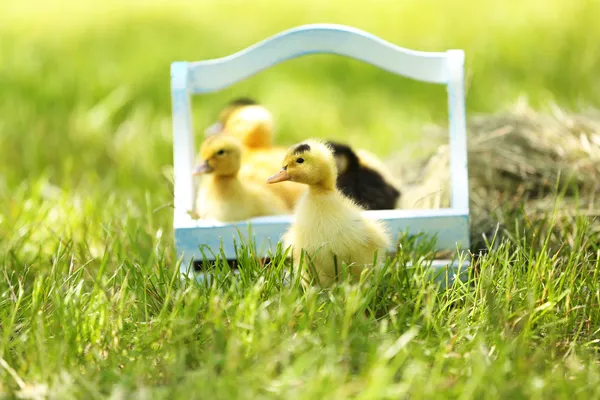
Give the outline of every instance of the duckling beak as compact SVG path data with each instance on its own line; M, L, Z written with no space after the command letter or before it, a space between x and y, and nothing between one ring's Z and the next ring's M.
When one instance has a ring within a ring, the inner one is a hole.
M213 168L208 164L209 163L205 161L201 163L196 165L192 171L192 175L197 176L195 175L200 175L205 173L209 173L213 171Z
M268 178L267 181L268 184L276 183L291 180L291 178L285 169L282 168L278 173Z
M223 125L220 123L222 122L216 122L206 128L204 132L206 137L211 136L215 134L220 133L223 129Z

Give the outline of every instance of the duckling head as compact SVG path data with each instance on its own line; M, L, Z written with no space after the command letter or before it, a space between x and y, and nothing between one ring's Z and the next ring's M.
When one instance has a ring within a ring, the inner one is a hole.
M226 132L238 138L244 146L251 147L267 147L272 144L273 124L273 119L272 115L266 108L250 98L244 97L232 100L221 112L218 121L205 130L205 135L208 136L222 132Z
M241 166L241 158L242 148L240 142L234 137L228 135L218 134L205 139L200 148L200 154L201 162L194 167L193 171L193 175L197 175L211 173L220 176L236 176Z
M240 97L234 99L227 104L221 111L218 116L218 120L205 129L205 136L210 136L215 134L220 133L224 130L226 124L232 114L237 111L244 108L244 107L258 105L257 101L251 98L247 97Z
M274 183L286 181L290 181L305 184L322 189L334 190L337 176L337 167L332 153L332 149L323 141L311 139L302 142L289 149L284 158L282 168L279 172L268 179L266 183Z
M345 144L331 141L326 142L332 149L339 175L345 174L344 173L358 169L360 166L360 162L357 154L353 151L351 147Z

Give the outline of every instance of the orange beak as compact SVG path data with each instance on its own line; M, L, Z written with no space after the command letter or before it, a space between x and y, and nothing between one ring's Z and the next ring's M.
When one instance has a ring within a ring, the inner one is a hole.
M197 165L196 165L192 171L192 175L200 175L205 173L209 173L213 171L213 168L207 163L209 162L204 161L204 162Z
M276 183L291 180L291 178L285 169L282 168L278 173L268 178L267 181L268 184Z

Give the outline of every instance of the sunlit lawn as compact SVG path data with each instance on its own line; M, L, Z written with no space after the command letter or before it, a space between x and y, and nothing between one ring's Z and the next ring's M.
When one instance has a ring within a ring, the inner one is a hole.
M267 271L246 259L242 279L234 280L225 265L218 269L217 285L206 287L178 280L173 244L171 171L172 153L168 64L177 60L196 60L227 55L281 30L309 22L332 22L356 26L404 47L422 50L464 49L467 55L468 115L501 110L525 94L537 109L555 102L567 110L600 105L600 25L600 3L592 1L438 1L322 2L314 1L94 2L46 2L38 1L5 2L0 23L0 398L41 391L54 398L268 398L592 398L600 396L600 275L598 240L583 217L548 237L547 227L520 225L513 230L521 233L481 259L468 282L439 293L420 271L405 271L406 260L417 261L429 252L406 243L394 261L356 286L345 283L330 291L303 291L298 284L280 285L284 262ZM323 55L292 60L221 92L193 99L197 137L228 98L240 94L256 96L276 114L278 143L291 144L309 136L342 138L388 157L419 139L424 125L446 123L444 88L413 82L352 60Z

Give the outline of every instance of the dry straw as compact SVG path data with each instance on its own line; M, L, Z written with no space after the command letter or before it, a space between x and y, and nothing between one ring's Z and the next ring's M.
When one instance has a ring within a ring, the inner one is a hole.
M468 152L471 219L473 238L477 243L482 234L494 229L496 223L503 223L506 215L523 207L528 218L548 216L548 208L552 209L559 194L562 199L556 213L568 220L576 214L600 217L600 112L594 110L578 114L569 114L554 106L551 113L534 112L524 101L520 101L508 111L496 114L473 117L468 121ZM448 207L450 198L449 145L442 145L429 157L424 160L417 160L413 166L400 163L407 157L394 157L388 162L393 171L400 176L403 183L400 208L433 208ZM429 129L423 136L429 137L447 138L447 131L438 127Z

